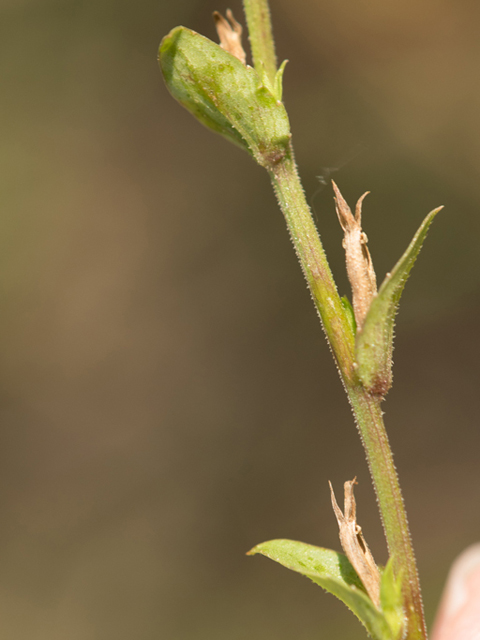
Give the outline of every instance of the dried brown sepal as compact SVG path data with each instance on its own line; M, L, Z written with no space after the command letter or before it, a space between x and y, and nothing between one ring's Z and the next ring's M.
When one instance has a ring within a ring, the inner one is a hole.
M355 478L344 483L344 514L337 504L331 482L329 482L333 509L339 526L339 534L341 545L347 557L357 573L373 603L379 608L380 602L380 573L372 555L364 539L361 528L356 521L356 505L353 486L357 483Z
M361 215L362 203L368 192L362 195L357 204L354 216L335 183L332 181L335 197L336 211L344 233L343 246L345 250L347 273L352 289L352 301L357 327L360 331L372 300L377 294L376 276L370 254L367 245L368 239L361 227Z
M226 51L233 55L245 65L246 63L246 55L241 43L242 33L243 30L241 24L236 21L231 10L229 8L226 12L226 18L216 11L213 14L215 25L220 41L220 46Z

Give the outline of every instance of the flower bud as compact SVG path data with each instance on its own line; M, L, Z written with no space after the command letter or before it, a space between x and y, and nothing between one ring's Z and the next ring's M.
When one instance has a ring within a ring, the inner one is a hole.
M214 42L184 27L176 27L162 40L159 51L159 62L167 86L172 95L202 123L250 153L260 165L270 169L286 155L291 135L287 113L275 90L260 78L254 69L245 65L236 57ZM278 72L281 78L282 67Z

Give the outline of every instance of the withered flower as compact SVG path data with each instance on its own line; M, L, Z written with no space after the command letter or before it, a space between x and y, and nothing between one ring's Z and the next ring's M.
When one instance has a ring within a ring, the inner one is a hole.
M357 204L354 216L335 183L332 181L335 194L335 202L337 214L344 233L343 246L345 250L346 258L347 273L352 289L352 302L358 329L361 329L372 300L377 293L376 277L371 258L367 245L368 239L361 227L361 215L362 203L368 192L362 195Z
M236 21L231 10L229 8L226 12L226 18L216 11L213 14L215 25L220 41L220 46L226 51L232 54L244 64L246 64L246 55L241 43L242 33L243 30L241 24Z
M332 504L339 527L339 534L341 545L347 557L357 573L371 599L378 608L380 604L380 574L371 552L364 539L361 528L356 521L356 505L353 488L356 483L356 478L344 483L344 512L343 514L337 503L331 483L329 481Z

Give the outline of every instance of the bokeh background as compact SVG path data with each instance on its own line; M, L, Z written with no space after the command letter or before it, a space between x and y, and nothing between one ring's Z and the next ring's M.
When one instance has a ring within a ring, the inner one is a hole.
M307 581L262 558L244 555L257 542L281 536L339 549L336 524L329 501L327 479L340 490L343 481L357 475L359 520L378 561L386 561L386 551L369 477L353 421L266 176L247 155L200 126L166 92L155 60L159 40L178 23L215 38L211 11L230 8L241 18L240 0L225 4L207 0L0 0L0 154L2 202L0 224L0 635L11 640L341 640L366 637L363 629L343 605ZM327 179L332 174L352 205L361 192L372 191L364 205L364 223L379 278L395 263L428 210L443 204L404 295L397 327L394 385L386 403L387 424L404 491L421 574L428 621L432 621L450 562L465 546L480 539L479 319L480 309L480 39L480 5L470 0L368 0L271 0L279 57L289 59L284 88L300 169L341 293L348 293L339 228Z

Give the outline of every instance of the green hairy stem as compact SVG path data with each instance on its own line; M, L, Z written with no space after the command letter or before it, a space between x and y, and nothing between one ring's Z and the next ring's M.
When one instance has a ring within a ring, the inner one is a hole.
M362 440L377 497L390 555L393 559L395 572L403 572L403 586L404 606L407 619L408 640L426 640L426 631L420 587L406 513L400 487L380 408L381 400L370 395L356 379L353 336L339 297L299 179L293 159L288 156L270 172L273 185L286 220L295 249L338 365Z

